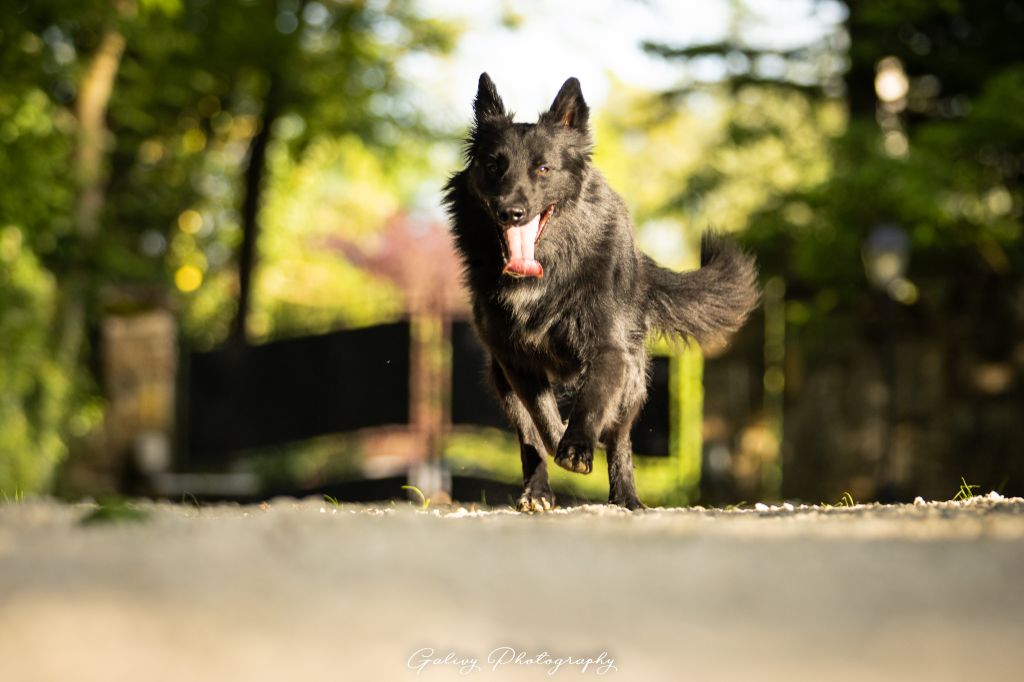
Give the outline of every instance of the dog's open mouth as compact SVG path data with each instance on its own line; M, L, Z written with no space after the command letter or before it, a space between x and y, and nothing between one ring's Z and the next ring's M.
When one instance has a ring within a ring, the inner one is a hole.
M540 238L546 224L554 212L555 205L551 204L527 224L519 226L511 226L504 228L504 235L506 251L506 260L502 274L520 278L531 277L541 278L545 275L541 263L535 259L535 247Z

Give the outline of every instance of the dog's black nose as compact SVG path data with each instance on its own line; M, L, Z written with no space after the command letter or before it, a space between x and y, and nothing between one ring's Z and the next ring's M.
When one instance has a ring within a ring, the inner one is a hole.
M525 209L519 206L511 206L513 207L502 208L497 211L497 216L500 222L504 224L516 223L522 220L526 213Z

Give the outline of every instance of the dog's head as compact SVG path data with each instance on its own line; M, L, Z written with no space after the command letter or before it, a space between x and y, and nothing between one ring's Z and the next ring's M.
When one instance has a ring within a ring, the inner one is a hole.
M474 108L475 118L467 149L469 183L503 238L505 260L504 273L516 277L543 277L543 268L536 256L537 246L545 230L556 230L559 211L579 197L592 145L588 127L589 110L577 79L571 78L565 81L548 111L541 114L536 123L516 123L505 107L492 80L485 72L480 77Z

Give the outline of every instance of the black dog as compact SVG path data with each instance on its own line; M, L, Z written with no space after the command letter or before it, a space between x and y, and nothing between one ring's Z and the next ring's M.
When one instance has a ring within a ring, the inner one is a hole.
M535 124L513 122L487 73L481 75L475 103L475 124L467 141L467 166L447 183L445 199L472 300L475 328L489 354L491 380L521 443L524 489L517 506L522 512L550 509L555 501L548 482L545 451L563 468L583 474L591 472L594 448L600 441L607 449L611 503L634 509L643 508L635 488L630 437L631 426L645 400L649 365L644 344L648 331L692 337L702 342L736 331L758 301L754 259L718 239L705 234L699 270L680 274L663 268L636 248L630 219L623 202L590 162L592 143L588 129L588 110L577 79L566 80L551 106ZM556 392L570 399L567 424L560 414Z

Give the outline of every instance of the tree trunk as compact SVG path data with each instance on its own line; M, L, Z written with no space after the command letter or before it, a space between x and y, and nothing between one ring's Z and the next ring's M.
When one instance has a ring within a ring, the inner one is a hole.
M57 318L57 359L70 376L77 366L85 333L87 307L93 288L90 275L93 246L100 231L100 222L105 200L107 140L106 114L125 46L125 38L115 24L104 32L100 43L89 64L81 83L75 108L78 125L74 164L78 190L74 215L78 247L69 270L62 283L63 295Z
M851 118L858 119L873 119L875 115L876 97L874 88L875 70L875 56L868 51L859 48L862 36L870 30L862 18L862 9L855 3L846 3L849 13L846 22L846 28L849 35L851 46L848 55L850 65L845 75L846 95Z
M258 217L261 201L262 186L266 168L266 152L272 133L272 127L279 113L277 76L272 76L265 98L261 124L250 143L244 178L244 193L242 209L242 239L238 260L239 292L237 309L230 328L229 343L234 346L244 346L248 340L247 318L251 307L252 281L256 258L256 247L258 236Z

